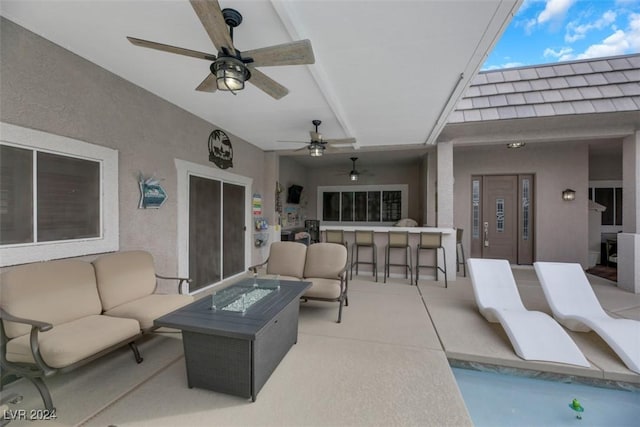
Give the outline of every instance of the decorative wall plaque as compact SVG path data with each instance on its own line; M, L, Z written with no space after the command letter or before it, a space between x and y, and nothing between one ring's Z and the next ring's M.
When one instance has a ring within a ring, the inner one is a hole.
M160 184L160 180L153 177L145 178L140 172L139 177L140 199L138 208L148 209L149 208L160 208L165 202L167 198L166 192Z
M233 166L233 149L229 137L221 130L215 129L209 136L208 143L209 157L209 161L214 162L220 169L226 169Z

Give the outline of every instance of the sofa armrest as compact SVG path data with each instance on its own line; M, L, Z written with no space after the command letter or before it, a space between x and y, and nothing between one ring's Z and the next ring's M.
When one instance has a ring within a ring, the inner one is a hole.
M31 325L30 338L30 348L34 359L39 369L47 376L51 375L56 372L56 369L52 368L46 364L41 355L39 350L38 335L39 332L45 332L50 330L53 328L53 324L32 319L27 319L14 316L0 308L0 323L7 321ZM3 325L0 325L3 329L2 334L3 340L6 339ZM4 360L5 356L3 353L2 357Z
M179 294L183 294L183 288L182 286L183 282L191 283L193 279L189 278L171 277L163 276L156 274L155 273L155 277L160 279L171 280L178 280L178 292Z
M53 325L49 323L36 320L32 319L27 319L14 316L0 308L0 318L4 321L8 321L25 324L31 325L33 327L37 328L40 332L44 332L49 330L53 328Z

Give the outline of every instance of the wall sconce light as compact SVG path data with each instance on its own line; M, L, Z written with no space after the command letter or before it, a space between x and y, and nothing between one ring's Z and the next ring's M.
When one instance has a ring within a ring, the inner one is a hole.
M576 193L574 190L570 189L565 189L562 193L562 199L565 201L573 201L575 198Z

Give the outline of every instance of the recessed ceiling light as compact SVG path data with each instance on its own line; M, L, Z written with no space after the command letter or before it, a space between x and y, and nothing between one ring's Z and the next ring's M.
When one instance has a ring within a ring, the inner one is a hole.
M525 142L511 142L513 143L508 143L507 146L509 148L521 148L525 146L526 145Z

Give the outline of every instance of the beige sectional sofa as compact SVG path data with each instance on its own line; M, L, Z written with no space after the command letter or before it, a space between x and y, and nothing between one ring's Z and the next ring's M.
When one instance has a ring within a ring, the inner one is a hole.
M315 300L335 302L339 302L338 324L341 322L343 304L348 306L348 278L346 273L347 267L347 250L344 245L331 243L317 243L307 246L301 243L287 241L271 243L269 257L265 262L250 268L253 273L257 274L266 267L266 276L277 276L282 280L302 280L311 282L312 286L302 296L302 300Z
M51 397L42 379L55 373L69 371L126 344L130 345L138 362L143 361L134 342L142 333L152 329L154 319L191 302L193 298L187 295L155 295L156 277L151 255L143 251L129 251L105 255L91 263L79 260L57 260L18 266L3 272L0 283L0 360L3 378L11 374L26 377L38 388L47 409L53 409ZM179 283L179 289L186 279L175 278Z

